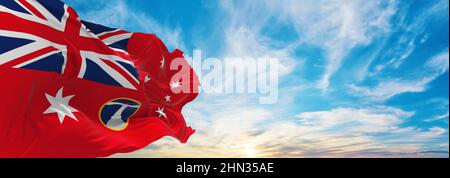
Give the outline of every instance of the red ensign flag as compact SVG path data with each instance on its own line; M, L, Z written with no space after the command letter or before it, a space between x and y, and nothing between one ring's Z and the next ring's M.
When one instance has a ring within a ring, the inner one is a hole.
M184 59L181 51L169 52L163 43L154 35L128 32L123 30L107 27L80 20L74 10L59 0L1 0L0 6L0 157L101 157L113 154L130 152L142 148L164 136L172 136L184 143L194 131L187 126L181 112L183 106L195 98L199 82L193 70Z

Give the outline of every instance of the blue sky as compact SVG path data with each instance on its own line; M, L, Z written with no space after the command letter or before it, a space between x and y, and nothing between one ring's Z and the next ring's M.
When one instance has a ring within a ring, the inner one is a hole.
M187 144L182 145L170 138L163 139L142 150L129 154L115 155L122 157L448 157L449 145L449 69L449 17L448 0L436 0L403 1L397 0L374 1L282 0L211 1L201 0L170 0L166 1L110 0L89 1L85 0L65 0L68 4L75 8L82 18L93 22L137 32L155 33L172 49L179 48L191 57L193 49L200 49L204 59L211 57L222 59L226 57L256 57L268 56L280 58L280 94L278 102L272 105L259 105L256 95L244 94L203 94L183 111L189 123L198 131Z

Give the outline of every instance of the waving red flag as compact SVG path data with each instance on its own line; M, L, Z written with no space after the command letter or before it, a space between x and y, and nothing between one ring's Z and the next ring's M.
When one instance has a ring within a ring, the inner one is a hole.
M0 67L0 138L0 157L101 157L113 154L130 152L142 148L164 136L172 136L184 143L194 131L187 126L181 112L183 106L197 97L195 91L199 84L196 75L184 59L181 51L169 52L161 40L154 35L129 32L79 20L78 16L74 10L59 0L9 0L0 2ZM177 60L176 70L171 70L171 62Z

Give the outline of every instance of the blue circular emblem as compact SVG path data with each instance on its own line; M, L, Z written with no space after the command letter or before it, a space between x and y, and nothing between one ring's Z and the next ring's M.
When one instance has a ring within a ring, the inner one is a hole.
M132 99L124 98L119 98L108 101L101 108L99 112L99 117L102 124L106 127L112 130L119 131L123 130L127 128L129 122L129 118L137 112L141 105L138 101Z

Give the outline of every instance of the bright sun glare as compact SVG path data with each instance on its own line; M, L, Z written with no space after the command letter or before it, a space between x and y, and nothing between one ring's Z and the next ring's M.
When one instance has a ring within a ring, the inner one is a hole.
M243 150L244 154L247 156L256 156L256 155L258 152L254 147L253 145L246 145Z

